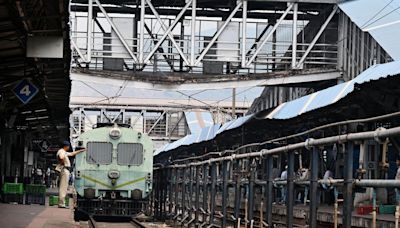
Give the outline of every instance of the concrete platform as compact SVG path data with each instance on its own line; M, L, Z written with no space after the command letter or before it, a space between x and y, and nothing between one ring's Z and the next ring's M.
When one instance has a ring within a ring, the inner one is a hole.
M50 207L46 201L46 206L40 205L29 205L7 204L0 204L0 227L5 228L20 228L24 227L33 228L57 228L61 227L66 228L72 228L77 227L73 219L73 213L72 209L67 209L59 208L55 206Z

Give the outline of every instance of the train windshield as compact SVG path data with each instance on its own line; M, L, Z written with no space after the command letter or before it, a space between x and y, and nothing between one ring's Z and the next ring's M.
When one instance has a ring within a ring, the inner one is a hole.
M87 150L86 159L87 163L92 164L111 164L112 160L112 144L108 142L88 142L87 145Z
M118 164L121 165L141 165L143 162L143 145L139 143L122 143L118 144Z

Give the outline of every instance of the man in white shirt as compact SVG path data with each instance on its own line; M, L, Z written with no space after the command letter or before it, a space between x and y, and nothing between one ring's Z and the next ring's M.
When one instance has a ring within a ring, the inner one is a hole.
M284 204L286 203L286 198L287 192L286 185L282 185L284 186L280 186L281 194L281 203ZM287 173L288 175L287 170L288 166L286 164L285 169L281 174L280 180L287 180Z
M58 166L60 167L59 171L60 171L59 195L59 207L61 208L65 208L65 197L67 193L69 177L70 173L71 165L69 158L70 157L75 156L75 155L85 151L87 149L83 149L72 152L66 152L70 149L70 145L69 141L64 141L62 146L64 147L57 151L57 155L58 161L59 162Z

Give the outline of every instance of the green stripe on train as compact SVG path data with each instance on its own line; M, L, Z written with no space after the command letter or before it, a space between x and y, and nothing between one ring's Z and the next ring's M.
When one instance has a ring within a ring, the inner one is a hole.
M115 189L116 189L132 184L142 181L143 181L147 178L145 177L143 177L135 180L129 181L125 183L116 186L112 186L110 185L105 183L91 177L90 176L82 175L83 178L93 182L101 185L114 190Z

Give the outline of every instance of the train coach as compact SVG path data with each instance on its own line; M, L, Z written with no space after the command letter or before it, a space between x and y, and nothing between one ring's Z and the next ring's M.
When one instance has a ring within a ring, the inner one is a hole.
M130 128L114 125L110 126L100 127L86 132L79 136L78 141L78 145L88 148L86 153L82 153L76 156L74 173L75 177L76 203L74 216L76 220L85 220L88 216L125 217L130 217L140 212L146 203L152 187L153 143L151 139L145 134L136 131Z

